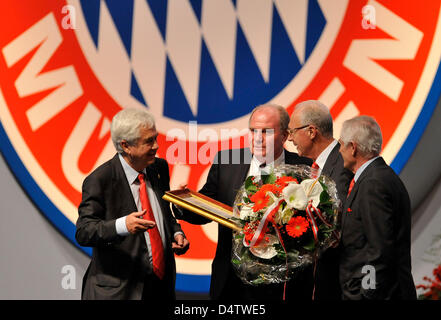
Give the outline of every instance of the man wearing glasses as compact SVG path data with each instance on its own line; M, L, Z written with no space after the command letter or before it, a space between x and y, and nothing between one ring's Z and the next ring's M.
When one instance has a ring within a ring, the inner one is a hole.
M333 179L336 184L339 198L342 203L345 201L348 189L353 173L343 167L343 158L339 152L340 144L333 137L333 120L328 108L319 101L309 100L298 104L293 111L289 125L289 135L288 140L293 142L297 149L299 155L311 158L314 162L312 166L316 175L325 175ZM318 264L315 277L316 281L315 295L315 299L320 300L340 299L341 293L338 277L338 254L336 249L330 248L323 255Z

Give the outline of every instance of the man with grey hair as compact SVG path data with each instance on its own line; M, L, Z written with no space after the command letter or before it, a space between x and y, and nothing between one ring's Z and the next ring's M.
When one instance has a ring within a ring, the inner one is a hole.
M322 174L331 178L336 184L339 200L343 203L346 198L346 195L353 173L343 167L343 159L339 152L340 144L333 137L333 120L328 107L319 101L313 100L309 100L300 103L295 106L289 125L289 130L290 134L288 139L293 142L301 156L309 157L314 161L313 166L313 173L317 176ZM340 285L338 279L339 270L338 265L339 257L337 248L329 248L321 257L318 262L315 274L310 269L311 277L315 278L314 300L339 300L341 297Z
M185 253L189 244L179 225L171 214L168 203L161 199L163 195L169 188L169 176L168 165L165 160L155 157L158 149L157 134L153 117L148 111L141 109L124 109L114 116L111 126L111 137L117 151L116 155L93 171L83 182L82 200L79 206L79 217L76 224L76 239L79 245L93 247L93 255L89 266L83 278L82 299L117 299L170 300L176 298L174 289L176 274L174 253L181 254Z
M317 175L324 174L330 177L336 182L339 199L344 202L349 184L352 178L353 174L343 166L343 160L339 152L340 145L333 137L333 120L328 107L319 101L309 100L297 104L290 118L289 129L290 134L288 138L296 147L299 155L308 157L314 160L313 166L317 171Z
M287 151L284 147L288 134L287 130L289 119L289 115L284 107L272 104L264 104L256 107L251 113L249 122L250 140L250 148L227 150L220 151L216 156L211 167L205 184L199 192L225 204L233 206L238 191L248 176L258 176L263 172L267 173L273 168L281 164L302 164L311 165L312 160ZM218 231L218 239L216 253L212 265L212 271L210 287L210 295L211 299L243 300L268 299L281 300L283 293L283 284L259 286L245 285L236 275L231 262L232 240L232 230L219 224ZM195 224L204 224L211 221L190 212L184 211L182 219ZM308 293L296 290L288 290L286 298L291 300L308 298ZM293 282L287 289L294 288L300 283L309 279L301 278Z
M344 160L344 166L355 174L348 192L348 196L343 209L341 242L340 279L343 295L343 299L350 300L373 299L416 299L416 292L414 283L411 273L411 257L410 252L411 234L411 216L409 195L403 183L393 170L388 166L380 155L382 144L382 134L379 125L371 116L359 116L343 122L340 143L340 152Z

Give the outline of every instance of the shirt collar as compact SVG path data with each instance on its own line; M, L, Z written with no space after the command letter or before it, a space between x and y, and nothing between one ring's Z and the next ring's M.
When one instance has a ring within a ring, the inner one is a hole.
M122 156L121 154L118 154L119 158L120 161L127 179L129 185L133 184L136 180L138 178L139 172L132 168ZM142 172L145 174L146 172L145 168Z
M273 168L285 163L285 153L283 150L281 154L276 160L270 163L266 163L265 167L263 168L271 167ZM252 160L259 168L264 162L259 161L254 155L252 159Z
M338 143L337 140L334 139L320 154L315 161L321 170L323 170L325 164L327 159L334 148L337 144Z
M365 162L356 172L354 176L354 181L356 182L365 169L375 160L381 156L377 156Z

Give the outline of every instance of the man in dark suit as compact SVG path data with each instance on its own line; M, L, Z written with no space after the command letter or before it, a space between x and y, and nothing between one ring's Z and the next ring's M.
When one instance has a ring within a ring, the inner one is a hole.
M347 190L354 173L343 167L343 159L339 153L340 145L333 137L333 120L328 108L323 103L313 100L309 100L300 103L296 106L291 116L289 127L290 135L288 139L297 147L299 155L311 158L314 161L313 166L315 168L317 176L322 174L331 178L336 184L339 200L343 203L346 198ZM323 253L318 262L315 274L315 290L314 299L319 300L339 300L341 297L341 293L338 275L339 275L339 256L337 248L330 248ZM313 273L312 267L310 270Z
M156 130L153 118L147 110L124 109L113 118L111 128L112 140L118 152L114 157L97 168L83 181L82 200L79 206L79 217L77 221L76 240L80 245L93 247L93 255L89 266L83 278L82 299L175 299L174 289L176 273L173 251L182 255L188 248L188 241L171 213L168 204L161 198L165 191L169 190L169 174L167 161L155 157L158 147Z
M247 177L251 175L256 176L263 170L267 172L272 168L284 163L291 164L304 164L311 165L312 161L308 158L300 157L296 154L286 151L283 146L288 136L289 116L284 107L273 105L263 105L255 108L251 114L249 124L251 143L250 149L225 150L218 153L215 158L209 172L206 183L199 192L228 205L233 206L238 191ZM275 285L255 286L245 285L236 275L231 263L232 239L232 230L219 224L218 231L218 240L216 252L212 265L210 295L211 299L226 299L230 300L245 299L272 299L281 300L283 293L283 285ZM210 221L189 212L185 212L183 219L196 224L203 224ZM294 299L303 294L308 295L308 293L295 291L296 295L287 295L287 299ZM309 279L298 279L300 283Z
M380 127L372 117L366 116L359 116L344 122L342 129L340 141L340 152L344 160L344 166L355 173L354 182L344 206L342 221L340 279L344 299L350 300L371 299L416 299L416 291L411 272L411 257L410 253L411 235L411 220L410 201L407 190L400 179L379 155L382 147L382 136Z

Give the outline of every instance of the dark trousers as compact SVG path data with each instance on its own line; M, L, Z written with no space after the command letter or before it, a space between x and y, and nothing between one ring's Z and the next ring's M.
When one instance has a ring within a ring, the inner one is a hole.
M144 284L144 288L142 296L142 300L170 301L175 299L174 294L174 290L170 290L169 286L168 286L166 281L159 279L155 274L151 274L146 277Z

